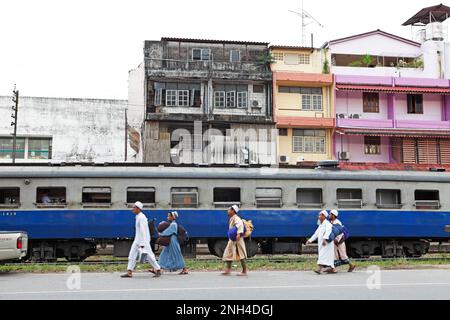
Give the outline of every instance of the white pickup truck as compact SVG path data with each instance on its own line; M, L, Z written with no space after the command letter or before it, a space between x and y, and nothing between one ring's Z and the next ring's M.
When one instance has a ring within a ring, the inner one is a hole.
M27 255L28 243L28 236L26 232L0 232L0 263L4 263L10 261L15 261L23 259Z

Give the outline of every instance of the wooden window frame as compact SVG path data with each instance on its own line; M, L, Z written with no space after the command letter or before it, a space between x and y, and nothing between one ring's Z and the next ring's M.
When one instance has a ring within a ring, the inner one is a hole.
M410 114L424 114L424 110L423 95L421 94L408 94L407 97L407 113Z
M378 113L380 112L379 93L375 92L363 92L363 112L366 113Z
M365 155L381 155L381 146L382 144L381 137L371 136L364 136L364 151ZM375 152L371 152L371 147L374 146L376 147L376 151ZM378 144L373 143L376 139L380 141L379 142ZM367 142L369 141L367 140L373 140L371 141Z

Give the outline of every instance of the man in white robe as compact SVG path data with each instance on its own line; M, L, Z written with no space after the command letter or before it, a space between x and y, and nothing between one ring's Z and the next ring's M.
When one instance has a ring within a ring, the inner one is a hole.
M318 253L319 255L317 263L319 267L316 273L320 274L325 270L329 273L337 273L334 264L335 253L334 250L334 241L329 242L330 236L332 232L332 225L327 219L329 215L327 211L322 211L319 215L319 225L316 231L312 237L308 240L307 244L311 244L317 240L318 240Z
M154 254L151 248L150 243L150 232L148 224L148 220L142 211L144 206L141 202L136 202L132 210L136 217L135 229L136 231L135 238L130 251L128 259L129 261L127 270L128 270L126 274L122 275L122 278L133 278L133 272L136 266L137 260L141 258L144 254L146 261L143 262L148 262L153 266L155 273L155 277L161 277L161 268L157 262Z

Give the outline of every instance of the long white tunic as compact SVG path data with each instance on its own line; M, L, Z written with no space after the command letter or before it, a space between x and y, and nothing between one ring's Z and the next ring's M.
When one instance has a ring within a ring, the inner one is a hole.
M151 248L150 242L151 240L147 217L142 213L137 214L135 218L136 219L135 226L135 238L130 251L129 256L128 270L133 271L136 266L136 261L142 252L143 253L147 254L147 261L157 270L161 269L156 260L156 258Z
M321 223L314 234L309 240L311 242L318 240L318 250L319 256L318 261L318 265L328 266L334 268L334 261L335 255L334 246L334 242L329 243L325 246L323 246L323 240L328 240L332 231L332 225L327 219Z
M137 214L135 218L135 236L134 243L141 247L151 246L150 245L150 234L147 217L141 212L142 213Z

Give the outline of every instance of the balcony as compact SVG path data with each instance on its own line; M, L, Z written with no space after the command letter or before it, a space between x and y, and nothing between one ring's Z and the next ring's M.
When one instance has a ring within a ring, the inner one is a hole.
M382 67L366 68L352 67L344 66L332 66L332 74L342 75L359 76L363 75L366 76L391 77L397 77L420 78L433 78L434 75L429 76L425 73L423 69L409 68Z
M437 129L450 129L450 121L440 121L412 120L396 120L395 123L395 127L397 128L408 129L432 129L430 130Z
M337 127L363 128L394 128L394 122L393 120L385 119L355 119L339 118L338 116L337 121Z
M146 69L149 76L170 76L171 75L191 77L193 76L207 78L212 76L214 78L230 78L239 77L245 79L271 81L272 77L272 73L264 66L253 63L245 62L236 62L204 61L188 61L161 59L146 59Z

